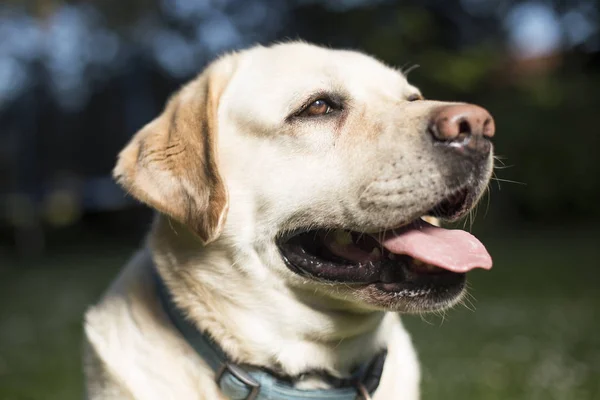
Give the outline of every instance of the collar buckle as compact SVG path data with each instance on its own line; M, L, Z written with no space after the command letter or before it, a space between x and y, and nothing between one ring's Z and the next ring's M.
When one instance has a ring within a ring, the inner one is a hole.
M260 390L261 386L259 382L254 379L250 374L238 365L227 362L224 362L217 372L215 380L218 386L220 387L220 383L224 375L228 372L245 385L249 391L249 393L244 400L254 400L258 397Z

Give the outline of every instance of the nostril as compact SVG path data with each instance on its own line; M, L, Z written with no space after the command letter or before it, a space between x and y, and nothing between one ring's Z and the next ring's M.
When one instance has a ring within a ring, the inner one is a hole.
M461 134L465 134L469 135L472 134L471 124L466 120L464 119L460 121L459 122L458 127L458 131L459 135Z
M430 123L429 131L436 140L444 142L455 142L453 146L460 142L464 145L465 140L470 137L482 137L488 139L494 137L495 128L494 121L490 114L484 109L477 106L465 104L460 104L442 107L432 116Z

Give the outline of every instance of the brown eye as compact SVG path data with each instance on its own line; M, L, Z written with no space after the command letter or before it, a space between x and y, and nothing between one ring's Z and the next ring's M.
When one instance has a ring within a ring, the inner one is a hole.
M416 94L411 94L407 99L407 101L411 102L420 100L424 100L423 99L422 95L415 93Z
M332 107L325 99L320 99L315 101L306 108L302 113L302 115L309 116L315 116L324 115L329 113L333 111Z

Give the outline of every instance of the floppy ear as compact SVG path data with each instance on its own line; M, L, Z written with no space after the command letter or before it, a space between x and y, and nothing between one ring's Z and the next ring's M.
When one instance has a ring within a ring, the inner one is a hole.
M228 208L227 190L218 170L216 149L217 131L217 111L220 98L234 71L237 59L235 55L230 55L213 63L197 78L185 86L169 100L162 114L140 130L120 153L113 174L118 183L134 197L180 222L188 225L206 244L216 239L222 231Z

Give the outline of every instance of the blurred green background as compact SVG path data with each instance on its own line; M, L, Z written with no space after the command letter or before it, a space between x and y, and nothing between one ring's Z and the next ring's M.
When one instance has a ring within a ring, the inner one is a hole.
M600 4L596 1L426 0L422 1L362 0L238 0L84 1L4 0L0 5L0 399L76 399L82 397L81 350L81 316L87 306L95 301L142 239L152 214L125 196L109 179L117 151L137 129L159 112L167 96L221 52L260 43L299 38L330 46L359 49L410 72L410 81L420 87L427 98L468 101L483 105L495 116L497 126L496 151L500 157L489 197L483 200L472 230L488 247L496 262L493 271L471 273L471 301L444 314L405 317L423 362L423 399L554 399L583 400L600 398L600 300L597 287L600 281L600 164L597 160L600 147Z

